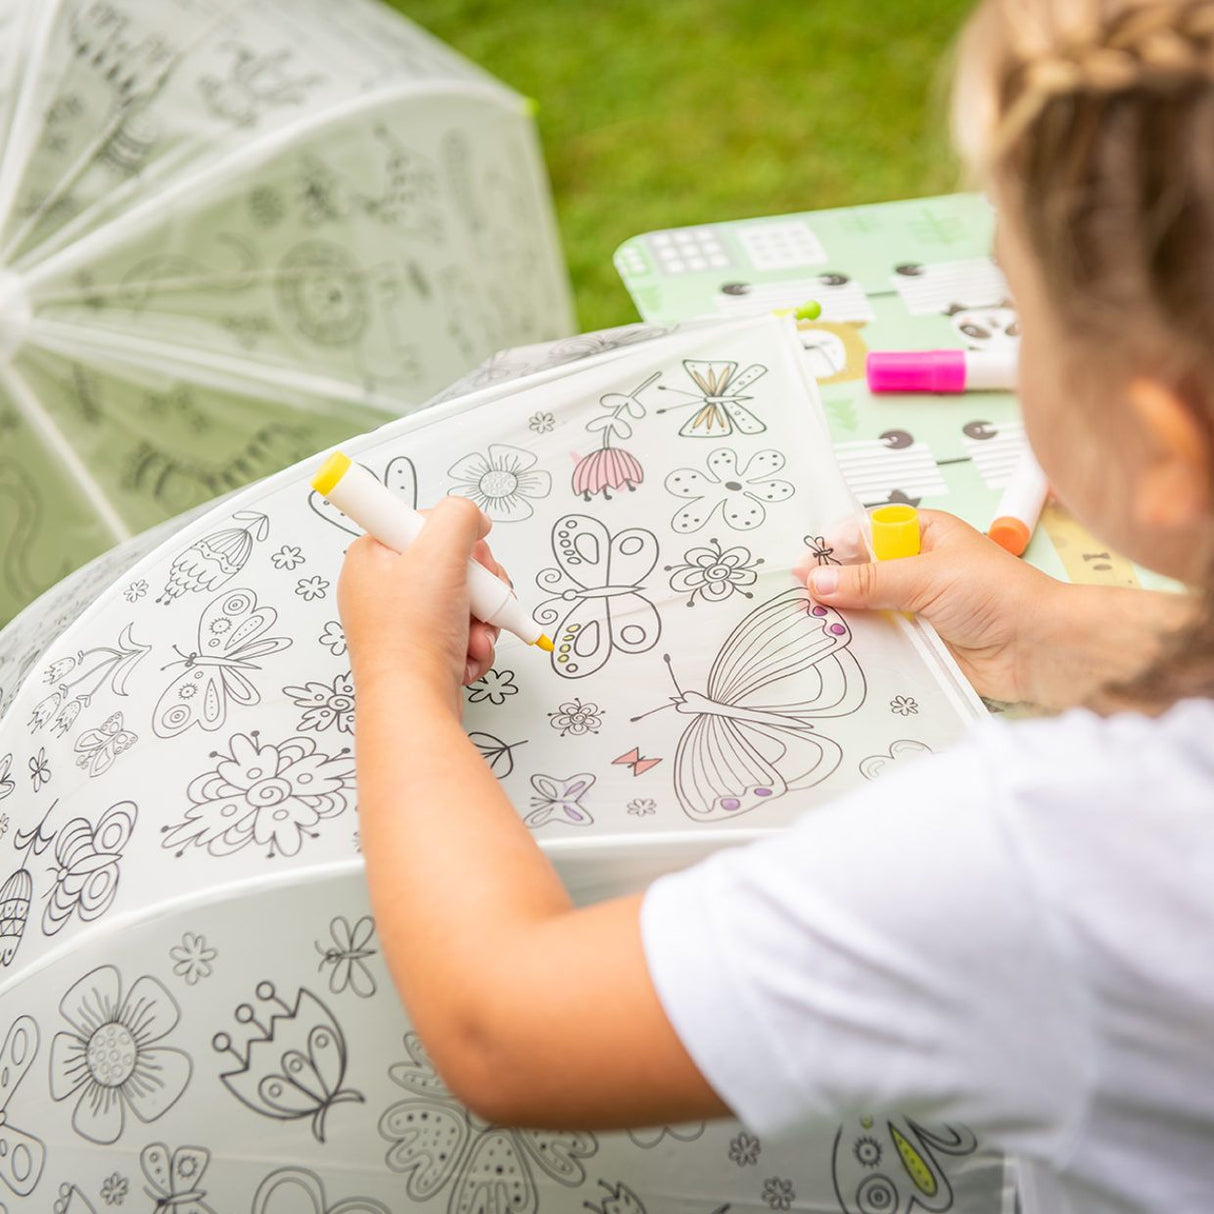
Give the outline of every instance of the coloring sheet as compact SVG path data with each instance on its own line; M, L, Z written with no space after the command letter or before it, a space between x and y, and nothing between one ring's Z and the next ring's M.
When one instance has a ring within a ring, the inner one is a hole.
M161 541L131 566L89 571L96 600L34 659L0 722L0 1205L76 1214L131 1203L229 1214L596 1212L600 1214L790 1210L1004 1212L1004 1169L965 1126L924 1126L886 1109L793 1143L762 1142L735 1124L660 1127L628 1134L522 1132L484 1125L446 1092L404 1016L383 963L362 880L352 750L354 690L334 593L343 553L357 529L308 487L320 456L228 498ZM824 800L954 743L981 708L929 630L902 617L843 615L813 603L788 572L804 546L832 562L829 529L856 509L837 467L804 351L791 322L764 316L609 343L576 362L481 388L347 443L343 449L410 505L467 495L495 522L490 543L556 648L549 656L504 634L492 670L464 693L468 734L580 902L618 894L723 845L777 830Z

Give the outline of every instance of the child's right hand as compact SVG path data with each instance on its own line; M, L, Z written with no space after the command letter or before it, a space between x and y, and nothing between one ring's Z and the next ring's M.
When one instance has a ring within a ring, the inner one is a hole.
M1130 676L1120 640L1128 628L1137 630L1138 642L1131 657L1141 657L1146 622L1161 617L1159 600L1177 598L1118 588L1079 587L1060 582L1012 555L957 517L941 511L921 510L922 548L920 556L880 562L812 568L806 586L816 599L835 608L889 609L917 613L933 625L978 693L1000 701L1029 701L1054 709L1082 702L1106 681Z

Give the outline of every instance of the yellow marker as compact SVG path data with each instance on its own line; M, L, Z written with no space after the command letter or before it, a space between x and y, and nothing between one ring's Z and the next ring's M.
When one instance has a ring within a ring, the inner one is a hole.
M425 523L423 516L406 505L369 472L340 452L334 452L312 481L313 488L381 543L397 552L403 552L419 535ZM468 581L471 611L477 619L512 632L526 642L548 652L553 652L553 642L534 625L508 585L476 561L468 560Z
M917 510L907 505L895 504L880 507L872 511L870 518L872 533L873 550L877 560L885 560L918 555L921 549L920 528Z

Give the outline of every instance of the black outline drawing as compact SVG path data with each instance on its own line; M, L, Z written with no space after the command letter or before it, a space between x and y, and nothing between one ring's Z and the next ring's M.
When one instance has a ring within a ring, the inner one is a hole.
M612 760L612 765L620 765L629 767L634 777L640 776L662 762L662 758L642 757L638 747L634 747L632 750Z
M550 725L562 737L572 734L576 736L582 736L588 733L598 734L606 710L599 707L596 702L589 701L584 704L576 697L560 704L557 710L547 713Z
M96 967L74 983L61 1000L58 1009L73 1031L57 1033L52 1041L49 1068L51 1098L59 1103L77 1096L71 1124L78 1135L102 1146L115 1142L125 1130L127 1108L145 1125L166 1114L184 1094L194 1066L185 1051L159 1044L178 1024L181 1010L167 989L149 974L139 977L123 997L121 973L114 965Z
M45 1161L45 1145L39 1138L17 1127L10 1116L8 1106L33 1062L39 1048L40 1040L37 1024L30 1016L22 1015L12 1023L0 1049L0 1180L17 1196L28 1196L40 1181Z
M12 794L15 789L15 781L11 774L12 763L14 756L11 751L0 758L0 802Z
M311 237L290 248L280 260L274 275L274 291L279 310L291 331L315 345L327 348L353 346L363 336L370 322L371 309L364 281L367 273L344 247L329 240Z
M510 776L514 769L513 749L527 743L527 739L507 744L496 736L483 731L471 731L468 736L488 764L490 769L498 780L503 780Z
M581 799L595 783L596 776L589 773L579 773L564 779L538 773L531 776L532 794L530 800L533 809L524 816L524 822L530 829L538 829L553 822L566 825L585 826L593 824L593 816L581 805Z
M217 1053L231 1053L239 1067L219 1074L223 1084L239 1102L259 1116L287 1122L308 1118L314 1139L323 1144L325 1120L331 1107L348 1102L364 1103L364 1095L351 1088L343 1088L349 1056L344 1032L328 1007L308 988L299 988L292 1008L279 998L272 983L263 979L255 988L256 998L281 1010L271 1010L267 1025L256 1020L256 1009L249 1004L238 1004L233 1015L240 1025L252 1024L257 1032L247 1040L243 1057L233 1046L229 1033L217 1032L211 1042Z
M851 715L863 705L868 690L863 670L849 649L851 632L838 612L814 602L800 586L772 598L749 612L727 637L708 671L705 693L682 691L674 677L669 655L662 655L678 694L670 699L676 710L694 716L680 738L674 762L674 788L684 812L697 822L733 819L790 791L814 787L832 774L843 759L842 747L815 730L815 719Z
M297 728L301 731L322 732L332 727L341 733L353 734L355 695L352 673L348 671L334 676L331 686L325 681L309 681L300 685L283 687L282 692L299 708L304 709Z
M154 1203L152 1214L216 1214L211 1206L205 1203L206 1191L200 1187L200 1181L210 1161L211 1153L207 1148L195 1146L181 1146L171 1152L165 1143L149 1143L140 1153L140 1165L147 1183L144 1190Z
M859 771L864 778L871 781L877 778L891 764L907 758L934 753L925 743L911 739L899 739L892 743L887 753L868 756L859 762Z
M326 77L316 73L290 78L286 69L293 52L289 49L266 51L230 39L220 44L219 49L233 54L226 78L204 75L197 80L197 87L204 100L204 108L213 117L242 128L255 127L261 115L272 108L285 106L302 107L310 101L308 91L326 82Z
M914 697L907 695L895 695L890 702L890 709L892 713L905 717L918 714L919 706Z
M332 944L322 946L321 941L313 941L321 960L318 969L322 973L327 965L331 967L328 978L329 992L336 995L350 988L359 998L370 998L375 995L377 988L375 978L365 964L366 959L376 955L378 950L368 947L374 932L374 921L370 915L362 916L352 927L344 915L332 918L329 929Z
M694 393L660 384L658 390L689 397L689 401L655 410L660 414L699 403L699 407L679 431L679 436L706 438L729 437L736 429L743 435L752 436L766 432L766 424L741 402L754 399L741 392L766 374L768 368L756 362L739 373L737 361L721 360L684 359L683 367L698 390Z
M465 497L475 502L485 515L495 522L512 523L526 520L534 514L533 500L544 500L552 493L552 475L544 469L534 469L539 457L534 452L505 443L490 443L486 453L478 449L459 458L448 467L447 474L455 482L447 490L447 494Z
M367 1197L352 1197L341 1200L332 1205L328 1204L323 1181L319 1175L307 1169L295 1167L279 1169L267 1176L260 1184L254 1196L250 1214L391 1214L391 1210L376 1199ZM283 1204L277 1204L275 1200L277 1193L289 1191L289 1196ZM300 1197L307 1199L310 1205L301 1204Z
M185 792L191 803L182 822L162 827L162 847L181 857L192 844L217 857L231 855L252 843L268 847L267 857L297 855L305 837L320 837L311 829L318 821L340 815L347 807L347 793L354 789L354 761L348 747L331 756L319 752L313 737L292 736L277 744L261 743L259 730L235 734L228 741L228 753L210 752L217 766L192 779ZM233 765L250 771L247 784L232 783L222 772ZM292 782L292 769L302 765L307 785ZM266 795L258 795L258 787L264 787Z
M25 852L20 867L8 876L0 890L0 966L8 966L14 958L24 935L33 901L33 881L29 866L31 856L40 856L54 839L54 832L44 830L46 820L59 804L56 799L36 825L26 830L17 830L14 839L14 849L18 854Z
M501 706L509 696L517 694L520 690L515 681L515 674L512 670L493 667L477 680L466 686L465 691L470 705L487 701L490 705ZM489 683L490 676L496 677Z
M817 566L833 565L837 566L841 564L840 560L836 559L833 554L835 549L830 544L826 538L820 535L807 534L803 538L803 542L814 558Z
M623 1181L619 1181L613 1187L607 1180L599 1179L598 1184L606 1193L601 1205L597 1205L588 1200L582 1202L583 1208L593 1214L647 1214L645 1205L633 1190Z
M746 1130L741 1130L736 1136L731 1139L727 1151L729 1160L739 1167L755 1166L762 1151L762 1144L760 1138Z
M53 1214L96 1214L95 1208L84 1196L78 1187L69 1182L62 1182L59 1187L58 1196L53 1205Z
M858 1118L860 1134L848 1133L848 1123L838 1127L832 1151L832 1182L843 1214L859 1214L878 1209L889 1214L907 1214L920 1209L938 1214L952 1209L954 1196L949 1177L935 1153L956 1158L972 1154L979 1148L976 1136L965 1126L943 1125L929 1130L911 1118L897 1116L884 1119L888 1142L872 1116Z
M135 668L152 647L135 642L132 636L133 624L126 624L113 646L93 646L52 662L44 674L44 681L54 686L55 690L36 705L28 724L29 733L34 734L53 718L52 731L62 738L71 730L80 711L91 704L94 697L105 687L118 696L128 696L127 682Z
M245 672L262 670L258 660L286 649L293 643L290 638L264 636L277 622L277 611L271 607L259 607L253 590L238 588L224 593L206 605L196 626L197 648L188 653L173 645L181 660L167 663L161 670L184 666L158 699L153 714L153 729L158 738L173 738L196 724L210 733L222 727L226 720L229 700L246 707L260 703L260 694Z
M727 526L739 531L752 531L766 521L766 504L785 502L795 495L795 486L789 481L769 478L769 474L782 471L786 463L784 455L775 449L766 449L752 454L743 467L739 468L737 452L730 448L718 448L709 454L705 462L706 472L691 468L679 468L668 474L664 481L665 489L674 496L689 499L689 504L676 511L671 520L671 527L677 534L689 534L701 530L720 509ZM696 509L699 503L710 497L714 499L709 507ZM755 476L748 475L760 464L759 470Z
M380 1135L391 1145L384 1160L391 1171L404 1175L406 1192L413 1201L427 1201L451 1184L448 1212L506 1210L535 1214L539 1200L532 1169L537 1166L551 1179L571 1189L584 1183L586 1176L582 1160L596 1155L599 1141L591 1132L523 1130L492 1126L473 1120L442 1083L416 1033L408 1031L403 1038L408 1061L390 1066L389 1076L409 1097L388 1107L377 1122Z
M628 489L631 493L644 479L643 468L635 456L621 448L610 445L612 437L626 441L633 432L626 416L638 421L646 415L646 408L638 399L641 392L655 383L662 376L660 371L652 374L630 393L607 393L600 397L600 406L608 411L591 419L584 428L592 432L602 431L602 442L599 448L578 459L571 477L572 492L589 502L596 493L602 493L605 502L611 500L609 490Z
M161 605L166 605L188 592L218 590L239 573L247 563L255 542L262 542L268 537L270 526L268 516L259 512L241 511L232 516L232 522L246 522L244 527L227 527L197 539L173 559L167 577L165 587L155 601Z
M48 894L42 917L42 931L50 937L63 929L75 913L82 922L90 922L98 918L110 908L118 891L122 853L133 832L139 810L133 801L125 800L112 805L94 825L82 817L73 818L57 831L54 844L55 868L53 885Z
M45 747L39 747L37 754L28 757L27 763L34 794L40 793L42 789L52 779L52 774L47 756Z
M173 965L173 972L175 976L183 978L188 986L193 986L213 973L212 964L218 954L218 950L207 946L206 938L200 933L184 931L180 944L172 946L169 950L169 957Z
M660 555L657 537L646 528L632 527L613 533L600 521L587 515L567 514L554 524L551 535L552 550L559 567L541 570L535 580L540 589L552 592L569 583L573 584L541 604L533 611L533 618L545 627L556 624L551 666L563 678L583 678L600 670L616 648L629 655L651 650L661 637L661 619L655 605L641 593L643 580L652 573ZM626 622L616 621L617 611Z
M416 509L418 497L416 467L408 456L398 456L389 460L382 475L376 473L364 463L359 465L378 479L390 490L397 495L412 509ZM362 529L351 523L347 516L328 500L313 489L308 494L308 505L320 518L341 530L356 537L364 533Z
M683 1142L692 1142L698 1140L705 1133L707 1122L699 1122L676 1125L663 1125L629 1129L627 1133L630 1140L641 1149L652 1149L660 1144L667 1137Z
M762 1184L761 1196L772 1211L787 1211L791 1210L796 1199L795 1185L791 1179L780 1177L769 1177ZM866 1205L863 1210L867 1214L870 1207Z
M77 766L86 770L89 776L94 778L103 774L111 768L118 756L134 745L139 737L133 732L125 729L123 711L117 711L110 714L97 728L84 731L76 740L74 745Z
M725 550L717 539L710 539L707 543L713 547L700 546L688 549L684 554L682 564L664 566L665 571L674 575L668 580L671 590L681 594L691 592L686 605L694 607L697 595L707 602L717 603L727 600L736 592L747 598L754 598L753 591L742 588L756 584L758 574L754 567L764 563L763 558L754 558L748 548L738 544Z

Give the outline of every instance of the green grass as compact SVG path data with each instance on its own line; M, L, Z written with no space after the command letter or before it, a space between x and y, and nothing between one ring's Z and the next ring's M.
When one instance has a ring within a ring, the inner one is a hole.
M957 170L947 151L940 88L945 56L972 0L804 0L772 4L757 0L518 0L390 0L397 8L510 85L540 102L539 123L582 328L591 329L635 319L635 311L611 264L612 251L628 236L656 228L945 192L957 186Z

